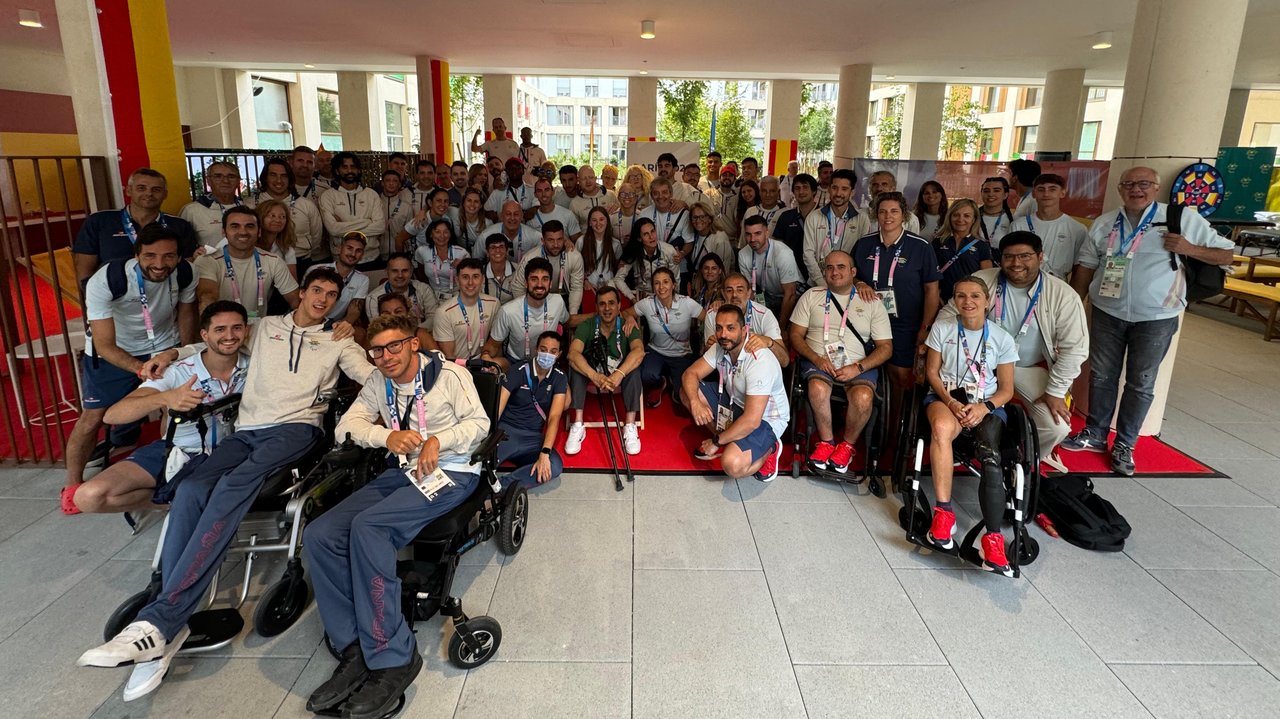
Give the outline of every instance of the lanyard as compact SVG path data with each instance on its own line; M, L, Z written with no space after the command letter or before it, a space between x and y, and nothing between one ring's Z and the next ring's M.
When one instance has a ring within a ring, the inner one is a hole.
M527 388L529 389L531 397L531 402L538 413L542 418L545 423L548 419L548 415L536 398L536 390L539 385L534 382L534 376L530 366L530 362L526 362L524 366L527 382Z
M398 213L403 202L403 198L402 193L397 193L397 200L395 208L390 210L387 212L386 229L389 232L395 217ZM390 198L387 198L387 205L390 206Z
M993 228L988 232L984 219L990 215L983 214L981 218L981 226L984 236L989 240L999 231L1001 223L1005 217L1005 213L1008 211L1006 207L1001 213L997 215Z
M828 221L827 236L827 242L824 250L824 254L836 247L836 237L842 238L847 226L849 219L849 207L847 207L840 217L836 218L829 205L822 209Z
M758 214L764 218L769 225L772 225L773 219L782 208L780 207L776 207L772 210L767 212L762 208L758 208Z
M1037 280L1034 291L1031 295L1029 303L1016 336L1021 338L1028 330L1034 315L1034 311L1038 303L1044 283L1042 271ZM1001 322L1003 318L1007 292L1007 279L1001 275L992 312L994 320Z
M256 303L258 316L262 315L265 302L265 274L261 265L260 254L256 248L253 254L255 265L257 281L257 292ZM236 302L241 302L241 293L229 253L229 247L225 246L222 253L226 270L226 276L231 282L231 287L233 298Z
M665 232L663 236L658 239L663 242L668 242L669 240L672 229L672 222L671 218L673 213L666 211L663 225L665 228ZM657 219L658 211L655 206L654 214Z
M448 246L447 251L449 258L442 263L437 249L433 248L431 254L433 269L433 275L435 279L434 287L438 291L442 291L453 288L452 246ZM440 275L443 264L447 268L448 276L448 286L442 286Z
M621 333L622 327L622 322L620 314L615 320L615 331L614 329L615 344L617 348L619 361L622 357L622 337ZM600 330L600 318L598 314L595 319L595 330L596 334L604 338L607 344L608 337L603 335Z
M894 276L902 249L901 237L896 244L893 258L890 264L887 283L889 289L893 289L894 283ZM881 244L878 244L875 252L873 266L873 279L877 286L877 290L880 282L880 277L879 273L881 252L883 245L883 240L881 237Z
M754 302L749 297L746 304L744 324L749 338L752 329L752 325L754 317Z
M134 226L134 222L128 211L128 206L121 210L123 228L125 233L129 240L131 245L136 245L138 237L138 233ZM164 213L157 214L157 220L162 227L168 228Z
M223 383L210 375L200 376L199 368L203 368L203 359L199 359L196 374L197 381L205 395L204 403L209 404L216 402L229 394L242 391L246 375L246 371L237 366L233 370L228 383ZM219 418L215 416L209 426L210 433L210 445L207 450L216 449L218 441L217 434ZM222 391L216 393L209 381L216 381Z
M829 334L829 315L830 305L833 296L832 292L828 289L825 300L824 307L824 314L823 337L824 343L827 342ZM847 323L848 314L852 308L856 291L851 290L845 307L841 317L839 329L839 336L842 337Z
M500 299L503 294L509 295L511 299L514 299L514 292L503 286L503 281L508 277L509 273L508 269L510 264L509 260L504 268L502 277L497 277L493 272L492 263L486 264L486 289L491 280L494 288L492 294Z
M134 264L135 276L138 286L139 300L145 328L148 340L154 344L156 337L154 323L150 310L149 301L146 294L144 276L140 265ZM176 290L173 286L172 273L170 274L170 292L176 296Z
M957 322L959 336L964 354L966 370L959 379L961 384L969 372L973 373L978 385L980 398L985 398L987 354L987 342L989 334L989 324L984 320L981 342L981 350L980 359L975 363L968 346L966 333L962 322Z
M418 302L417 294L410 279L410 283L404 292L411 305L410 310L419 320L425 319ZM396 291L388 280L384 285L384 294L390 294Z
M1159 204L1153 201L1151 208L1141 222L1130 235L1120 237L1121 242L1117 249L1116 240L1122 233L1125 214L1123 209L1117 212L1117 216L1108 239L1108 254L1112 256L1123 254L1130 259L1136 254L1138 244L1136 240L1146 229L1153 219Z
M751 290L755 293L762 291L757 285L757 261L761 257L753 252L752 259ZM765 252L763 254L763 262L765 266L765 280L767 280L767 272L768 266L767 261L769 253L771 249L771 241L766 240Z
M460 294L457 299L457 303L467 327L467 341L469 347L471 344L471 325L467 311ZM485 320L483 312L483 298L477 298L478 323L480 327L480 334L483 335L485 328L484 324Z
M565 271L565 266L567 251L562 249L559 255L559 271L558 273L560 290L564 290L566 285L567 279ZM542 257L545 259L549 259L544 245L541 251Z
M944 265L939 268L939 272L944 273L956 262L957 262L962 254L968 251L977 244L978 240L974 238L958 249L956 253Z
M670 330L668 325L671 316L669 308L664 318L662 304L655 294L652 298L656 315L664 331L669 337L681 343L685 341L675 337ZM674 308L677 297L673 294L672 301L672 306Z
M391 427L392 431L401 431L402 419L399 415L394 384L389 378L384 378L387 405L389 410ZM426 421L424 395L421 375L421 371L415 376L414 401L419 426L417 431L422 434L426 429ZM410 407L406 406L403 422L407 423Z
M738 368L738 364L732 361L728 354L726 353L721 355L721 360L717 366L722 366L719 373L718 392L719 405L725 405L724 399L725 395L725 387L728 386L730 394L728 406L732 406L732 393L734 389L733 380Z
M526 296L523 301L524 319L525 359L527 359L530 354L529 314L529 304ZM543 310L543 315L540 321L542 325L542 332L548 331L547 319L549 314L547 306L544 301ZM597 332L598 330L599 320L597 316Z

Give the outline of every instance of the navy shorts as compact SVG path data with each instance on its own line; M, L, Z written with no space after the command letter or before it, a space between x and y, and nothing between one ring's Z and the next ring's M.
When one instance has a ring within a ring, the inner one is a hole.
M916 356L916 332L894 327L892 343L893 351L889 364L897 367L908 368L914 367Z
M750 452L753 461L761 459L776 448L777 439L770 425L762 419L759 425L747 436L733 442L742 452ZM718 405L718 384L704 381L700 384L700 388L714 415Z
M141 379L135 374L114 365L105 359L86 355L82 364L83 408L88 409L107 409L121 400L141 384ZM149 360L149 354L135 357L141 361Z
M817 379L834 386L841 383L845 387L860 385L865 385L875 388L879 375L879 368L874 368L867 370L850 381L842 383L837 381L834 377L820 369L816 365L802 357L798 360L801 376L806 382L813 379Z
M125 460L135 463L150 475L157 483L152 499L154 504L168 504L172 499L180 480L195 470L207 457L204 453L192 457L172 479L166 481L164 476L168 453L166 449L164 440L157 440L136 450Z
M1003 424L1007 424L1007 413L1005 407L1000 407L989 413L999 419ZM929 392L926 396L924 402L924 406L927 407L932 403L942 401L934 392Z

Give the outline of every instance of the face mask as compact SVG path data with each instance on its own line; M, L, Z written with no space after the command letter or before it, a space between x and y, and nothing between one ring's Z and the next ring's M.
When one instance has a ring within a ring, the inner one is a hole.
M547 370L553 367L557 358L555 354L544 352L538 352L536 358L536 363L540 369Z

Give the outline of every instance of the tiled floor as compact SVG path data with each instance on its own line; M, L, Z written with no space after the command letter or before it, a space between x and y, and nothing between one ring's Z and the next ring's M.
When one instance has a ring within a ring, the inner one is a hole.
M534 493L528 542L517 556L505 559L489 545L469 553L456 581L469 614L490 614L503 623L504 643L494 662L468 673L453 668L444 659L442 620L419 626L426 666L410 694L404 717L768 717L1275 717L1280 709L1280 481L1280 344L1262 342L1257 331L1191 315L1183 337L1163 438L1227 473L1232 479L1101 479L1097 488L1127 516L1135 531L1122 554L1092 554L1037 534L1044 550L1022 580L1008 581L911 548L896 525L897 504L823 482L782 477L772 484L645 476L619 495L604 476L572 475ZM156 532L132 538L119 517L63 517L55 511L58 470L3 469L0 480L0 715L7 717L304 717L306 695L327 676L334 663L319 643L322 631L314 606L288 633L267 641L248 631L218 655L179 659L160 691L131 705L119 698L128 670L78 669L72 663L82 650L98 642L105 617L121 600L144 587ZM244 615L279 567L259 574Z

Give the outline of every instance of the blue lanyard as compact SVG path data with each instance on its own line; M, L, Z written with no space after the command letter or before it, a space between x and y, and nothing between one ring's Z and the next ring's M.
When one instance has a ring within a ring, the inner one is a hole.
M148 340L154 345L156 335L154 323L150 310L149 303L145 289L145 281L140 264L134 264L134 270L138 288L140 307ZM170 291L176 301L177 290L173 287L172 272L169 279ZM177 303L175 300L175 308Z
M989 324L984 320L981 342L981 350L980 359L975 363L968 346L966 333L962 322L957 321L958 333L964 353L965 365L965 370L959 378L959 382L963 384L963 379L969 372L973 373L979 387L979 395L985 395L986 379L985 369L987 362L987 342L989 334Z
M1042 271L1037 280L1034 293L1030 297L1029 304L1020 324L1016 337L1022 337L1028 330L1044 284L1043 273ZM1002 322L1007 295L1007 280L1002 274L999 282L996 299L993 308L994 319L998 322Z
M1134 229L1133 233L1127 236L1122 235L1125 214L1123 208L1118 213L1108 241L1108 250L1116 249L1111 256L1127 255L1138 237L1144 232L1153 219L1159 203L1153 202L1149 211L1139 225ZM1121 242L1119 247L1115 249L1115 240L1117 235L1121 235Z
M670 318L670 311L664 320L662 313L662 305L655 294L652 298L655 309L655 313L663 329L667 335L678 342L683 341L674 337L668 326L668 321ZM674 308L676 297L677 296L673 295L672 302Z
M529 314L529 306L526 295L523 301L524 319L525 356L526 360L530 355ZM547 320L549 315L549 309L544 301L543 310L543 316L541 320L542 328L544 332L548 330ZM597 331L599 321L597 316Z
M535 384L533 373L530 367L530 363L526 362L524 366L527 382L527 388L529 389L531 397L531 402L538 413L542 418L545 423L548 418L547 414L538 401L536 394L536 390L539 385Z
M256 301L257 311L254 316L262 316L265 302L264 273L262 269L259 250L255 249L253 255L255 264L257 283L257 296ZM236 302L241 302L241 293L229 253L229 246L223 246L223 256L226 272L226 277L230 279L233 298Z
M835 239L837 234L842 238L849 220L849 207L847 207L840 217L839 232L836 232L837 224L834 214L831 210L830 205L826 205L822 210L826 217L828 222L827 232L828 236L827 250L835 249Z
M138 233L134 226L134 222L128 211L128 206L121 210L123 228L125 233L129 240L131 245L136 245L138 238ZM157 214L157 221L162 227L169 228L164 213Z
M959 260L960 256L972 248L977 244L978 240L974 238L958 249L954 256L947 261L944 265L939 268L939 271L945 273L955 262Z
M620 314L615 320L615 331L614 329L615 342L618 352L618 359L621 360L622 354L622 337L621 333L622 327L622 322ZM608 337L604 336L600 331L600 318L598 314L595 319L595 333L605 338L607 344Z
M390 378L384 378L387 406L389 410L391 430L399 432L402 428L396 398L395 388ZM415 377L414 397L418 418L419 425L418 429L419 433L424 432L426 428L424 394L421 373L419 371Z
M558 273L560 290L564 290L567 280L565 272L565 266L567 251L567 249L562 249L559 256L559 271ZM549 259L546 250L545 245L541 249L541 254L544 259Z

